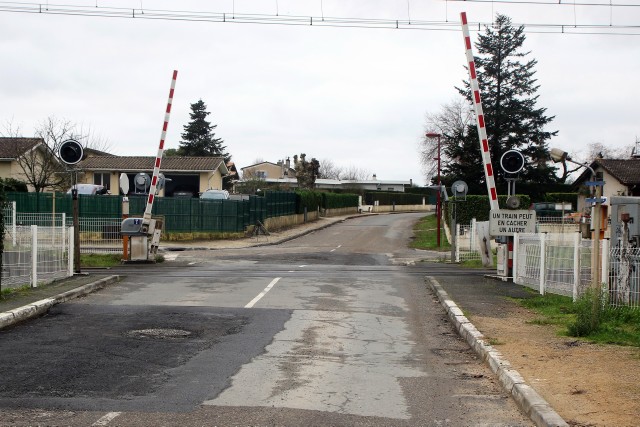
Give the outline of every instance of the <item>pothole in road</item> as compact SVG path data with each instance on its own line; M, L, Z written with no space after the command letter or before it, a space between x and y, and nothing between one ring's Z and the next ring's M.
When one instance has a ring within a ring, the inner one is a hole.
M178 329L158 328L150 328L152 329L133 330L128 332L126 335L133 338L144 339L175 339L186 338L192 335L192 332L185 330Z

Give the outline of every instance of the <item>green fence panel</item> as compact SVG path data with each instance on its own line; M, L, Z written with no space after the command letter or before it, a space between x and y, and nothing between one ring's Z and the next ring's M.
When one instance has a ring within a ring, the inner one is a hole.
M121 210L122 204L122 198L118 196L100 195L96 196L88 195L78 195L79 207L79 213L80 217L97 218L121 218L122 216ZM70 206L73 203L70 195L68 199Z
M279 192L269 191L265 193L266 207L266 217L268 218L280 216L290 215L295 213L296 205L296 194L293 192Z
M258 221L265 222L267 208L266 197L250 196L248 200L202 200L195 198L155 198L152 215L164 218L164 231L169 232L241 232ZM73 202L70 194L62 193L7 193L8 200L16 202L17 211L27 213L66 213L69 218L73 215ZM79 217L122 218L122 197L103 195L79 195ZM282 192L271 199L271 209L282 216L290 213L295 209L295 194ZM129 195L129 217L142 217L146 207L147 197L142 195Z

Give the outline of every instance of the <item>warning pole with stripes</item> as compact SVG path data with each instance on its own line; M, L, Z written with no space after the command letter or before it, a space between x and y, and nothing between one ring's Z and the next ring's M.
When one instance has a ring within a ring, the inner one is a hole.
M177 76L177 70L174 70L173 72L167 106L166 108L164 121L162 129L159 147L155 161L154 166L149 193L145 210L143 217L143 226L147 225L148 226L151 220L151 215L158 182L160 168L163 154L166 135L171 109L174 92Z
M491 210L498 210L499 208L494 176L485 123L475 65L467 19L466 12L461 12L462 27L470 78L470 86L477 119L477 124L480 146L482 157Z

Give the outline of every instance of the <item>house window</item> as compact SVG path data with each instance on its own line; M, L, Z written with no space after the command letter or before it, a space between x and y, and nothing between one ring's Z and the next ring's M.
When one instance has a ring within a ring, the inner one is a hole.
M603 177L603 172L601 171L597 172L596 173L596 181L603 181L604 175Z
M110 173L94 173L94 184L99 185L103 185L107 190L111 190L110 187Z
M261 179L266 179L267 177L267 172L263 170L257 170L255 173L256 178Z

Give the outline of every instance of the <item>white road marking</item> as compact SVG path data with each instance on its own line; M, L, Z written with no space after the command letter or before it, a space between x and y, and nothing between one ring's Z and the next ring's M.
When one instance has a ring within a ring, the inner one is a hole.
M107 426L110 422L111 421L120 415L121 415L121 412L109 412L92 424L92 426Z
M250 302L246 305L245 306L244 308L251 308L263 297L271 290L271 288L282 278L278 277L274 279L273 279L269 285L258 295Z
M338 246L330 251L330 252L334 252L336 250L342 247L342 245L338 245Z
M198 262L189 262L188 265L193 265L197 263Z
M299 268L303 268L307 266L308 265L300 265Z

